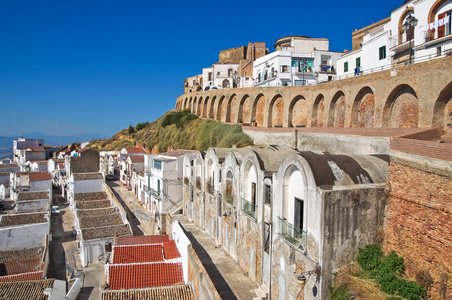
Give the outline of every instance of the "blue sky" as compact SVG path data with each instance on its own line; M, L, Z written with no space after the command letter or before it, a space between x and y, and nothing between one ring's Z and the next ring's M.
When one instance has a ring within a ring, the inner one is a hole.
M265 42L270 51L274 51L273 44L279 38L292 35L300 35L329 39L332 52L351 48L351 34L354 29L359 29L389 16L391 11L401 5L404 1L310 1L191 1L117 0L101 1L70 0L44 1L0 0L0 101L2 113L0 120L0 136L39 131L47 134L68 135L83 133L98 133L110 136L124 128L145 121L153 121L174 107L176 98L182 94L184 78L202 73L202 68L208 67L217 62L220 50L242 46L250 42Z

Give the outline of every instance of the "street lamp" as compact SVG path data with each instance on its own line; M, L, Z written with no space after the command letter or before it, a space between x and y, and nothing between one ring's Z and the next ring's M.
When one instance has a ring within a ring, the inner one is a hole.
M412 50L412 45L411 41L412 39L411 37L414 31L414 27L416 27L418 23L418 19L416 19L413 15L409 15L402 26L402 29L408 34L410 42L409 60L409 64L411 64ZM409 30L412 28L413 28L413 30Z
M302 69L302 77L303 75L302 79L303 85L305 85L305 81L304 76L305 68L307 64L307 63L304 59L301 63Z

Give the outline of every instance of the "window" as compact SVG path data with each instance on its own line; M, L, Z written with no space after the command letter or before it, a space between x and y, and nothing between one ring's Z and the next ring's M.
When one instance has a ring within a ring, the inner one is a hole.
M451 33L451 15L452 11L447 11L449 12L442 13L438 15L438 21L443 20L448 20L448 22L447 23L443 21L440 22L442 23L444 22L444 25L438 27L438 38L442 37ZM450 19L445 19L446 17Z
M361 67L360 62L360 57L357 57L356 60L356 67Z
M271 205L271 186L266 184L265 187L265 204Z
M386 46L383 46L379 48L379 60L385 59L386 57Z
M197 85L196 84L196 80L193 80L193 86Z
M160 181L158 178L157 183L157 191L160 192Z
M219 75L221 74L219 70L217 73L217 76L221 76Z
M162 162L158 160L154 160L154 168L158 169L162 169Z
M286 65L282 65L281 68L281 72L283 73L287 73L288 71L288 66Z
M232 77L232 72L233 70L232 69L228 69L228 77Z
M212 72L209 72L208 75L208 81L212 81Z
M254 204L255 206L256 202L256 183L252 182L251 189L251 200L252 204Z
M344 62L344 72L348 72L348 62Z
M303 219L304 211L304 201L300 199L295 197L295 201L294 220L294 226L300 228L298 229L303 229L303 225L304 217Z
M437 56L441 56L442 52L441 47L442 46L437 47Z

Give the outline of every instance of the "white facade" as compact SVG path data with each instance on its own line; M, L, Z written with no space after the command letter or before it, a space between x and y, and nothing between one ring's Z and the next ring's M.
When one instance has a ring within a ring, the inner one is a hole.
M341 53L328 51L328 41L313 39L300 39L292 38L290 47L282 47L281 49L257 59L254 63L253 75L254 79L254 86L289 86L312 85L323 82L334 80L335 72L336 59L340 57Z
M336 63L336 67L337 79L342 79L355 76L363 73L361 71L362 67L361 64L362 58L361 58L363 54L361 49L359 49L342 55L341 57L337 59ZM358 71L357 67L360 67L359 72Z
M203 68L203 85L202 87L204 91L208 88L215 87L219 89L224 88L232 88L234 85L234 73L236 74L238 68L238 64L216 63L212 67L208 68Z

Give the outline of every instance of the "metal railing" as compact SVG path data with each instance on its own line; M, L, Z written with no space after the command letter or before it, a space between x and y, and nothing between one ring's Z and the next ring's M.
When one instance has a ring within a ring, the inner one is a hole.
M290 223L285 219L278 216L279 230L278 234L287 241L297 247L297 248L305 250L306 248L306 232Z
M244 212L253 218L257 219L256 218L256 215L257 205L243 198L242 199L241 204L241 208L243 212Z

